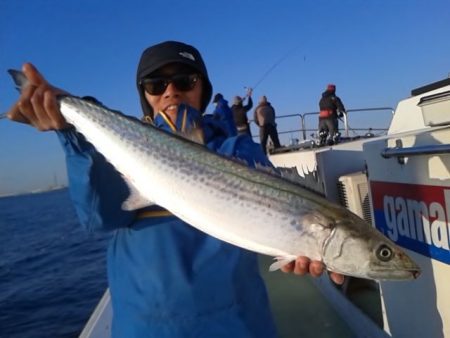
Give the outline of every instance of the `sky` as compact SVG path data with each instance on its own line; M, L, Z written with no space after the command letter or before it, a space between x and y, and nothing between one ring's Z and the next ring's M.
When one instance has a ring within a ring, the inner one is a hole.
M446 78L450 72L450 0L354 0L291 0L241 0L152 1L48 0L20 1L0 0L0 114L8 111L19 96L6 70L10 68L20 69L24 62L33 62L50 83L75 95L93 95L109 107L139 117L141 113L135 82L136 67L142 51L149 46L167 40L183 41L197 47L204 58L215 93L220 92L230 101L237 95L245 95L245 87L253 87L255 104L265 94L279 116L318 111L319 98L329 82L337 85L337 94L348 109L379 107L396 107L398 101L409 96L412 89ZM45 188L54 184L63 184L67 181L64 155L54 132L39 132L28 126L3 119L0 124L0 196ZM374 128L386 127L390 119L390 111L350 115L350 126L355 129L370 126ZM278 131L299 129L300 119L296 117L279 119ZM300 138L297 133L282 134L282 143L287 144L290 138ZM307 120L307 128L316 128L317 120ZM210 104L206 112L211 112L213 108Z

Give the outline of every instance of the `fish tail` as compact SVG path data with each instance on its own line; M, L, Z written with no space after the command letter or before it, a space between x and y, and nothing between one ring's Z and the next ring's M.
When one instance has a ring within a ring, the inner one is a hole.
M9 68L8 72L11 76L16 86L16 89L20 92L27 86L29 82L27 78L23 72L18 70L10 69Z

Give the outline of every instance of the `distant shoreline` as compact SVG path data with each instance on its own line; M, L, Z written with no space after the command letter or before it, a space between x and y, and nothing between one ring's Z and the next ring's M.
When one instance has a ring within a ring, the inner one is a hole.
M0 194L0 198L13 197L25 195L37 194L61 190L68 188L68 186L64 185L57 185L59 186L55 186L43 189L37 189L30 191L20 192L12 193Z

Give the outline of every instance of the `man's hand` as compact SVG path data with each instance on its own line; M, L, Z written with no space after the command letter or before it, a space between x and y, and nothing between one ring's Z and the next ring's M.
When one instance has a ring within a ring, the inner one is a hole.
M22 89L20 97L7 113L7 117L13 121L29 124L41 131L65 129L68 125L61 113L56 98L60 94L67 94L63 91L50 85L32 64L28 63L23 65L22 69L29 82L28 86Z
M325 268L323 263L319 261L312 261L306 257L302 256L297 258L295 262L290 263L281 268L284 273L293 272L294 274L302 276L308 273L314 277L318 277L324 272ZM340 274L332 272L329 272L329 275L333 282L339 285L343 284L344 280L344 276Z

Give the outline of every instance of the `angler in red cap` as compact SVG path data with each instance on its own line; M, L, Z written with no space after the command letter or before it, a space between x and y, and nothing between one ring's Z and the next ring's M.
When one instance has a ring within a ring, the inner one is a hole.
M319 128L320 145L322 146L326 144L329 145L337 144L340 138L340 134L338 128L338 118L343 116L345 112L345 108L340 98L336 94L336 86L333 84L328 84L326 91L322 93L322 97L319 103L320 112L319 117L319 123L318 130Z

